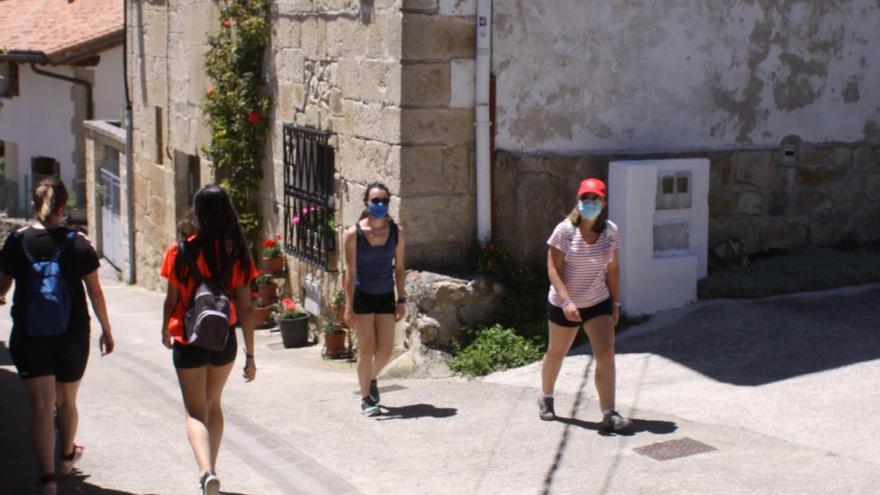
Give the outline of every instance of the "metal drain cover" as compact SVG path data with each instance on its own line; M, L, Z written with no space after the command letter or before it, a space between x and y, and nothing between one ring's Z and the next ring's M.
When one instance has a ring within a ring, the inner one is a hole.
M664 461L693 455L715 451L718 449L690 438L686 437L685 438L657 443L633 449L638 453L659 461Z

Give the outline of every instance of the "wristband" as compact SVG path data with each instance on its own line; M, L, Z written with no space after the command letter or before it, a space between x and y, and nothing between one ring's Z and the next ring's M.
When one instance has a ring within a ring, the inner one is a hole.
M563 302L561 308L563 308L570 304L574 304L573 301L569 300L567 300Z
M622 303L620 302L613 302L613 305L617 307L621 307L622 305Z
M254 359L254 355L252 354L248 354L246 351L245 353L246 359Z

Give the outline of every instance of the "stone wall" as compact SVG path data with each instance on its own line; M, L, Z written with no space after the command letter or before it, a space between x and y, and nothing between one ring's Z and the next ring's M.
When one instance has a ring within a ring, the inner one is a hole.
M880 240L880 145L865 143L841 144L816 144L802 143L797 147L795 163L787 164L782 162L779 148L750 150L628 155L536 156L499 152L495 178L496 212L505 212L497 226L497 238L512 249L515 256L528 262L542 263L546 256L546 241L554 226L575 206L575 194L580 180L588 175L607 178L608 164L612 160L690 157L708 157L711 164L709 205L709 246L734 238L739 239L750 253L774 249L788 249L806 245L833 245Z
M209 83L204 71L202 58L207 49L207 34L219 28L219 10L216 2L209 0L169 0L161 2L137 2L129 0L128 76L133 110L133 185L136 277L139 284L156 290L164 286L159 271L166 247L175 239L177 222L190 208L185 163L180 157L201 155L201 147L208 143L210 136L201 111L201 104ZM212 181L212 173L207 160L201 157L200 179L203 184Z

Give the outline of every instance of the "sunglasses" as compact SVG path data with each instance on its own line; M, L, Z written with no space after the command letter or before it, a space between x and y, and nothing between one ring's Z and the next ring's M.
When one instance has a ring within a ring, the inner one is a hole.
M579 199L583 201L601 201L602 198L600 196L592 194L586 194L579 196Z
M370 200L370 203L377 205L381 203L387 205L389 204L390 200L389 198L383 198L375 197Z

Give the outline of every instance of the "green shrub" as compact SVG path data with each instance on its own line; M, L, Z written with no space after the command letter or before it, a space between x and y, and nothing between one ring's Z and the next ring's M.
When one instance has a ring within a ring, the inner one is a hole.
M513 329L497 325L489 327L484 327L477 330L471 343L462 349L457 354L451 363L451 370L469 376L485 375L491 372L504 370L525 365L540 359L543 353L542 345L517 334Z

